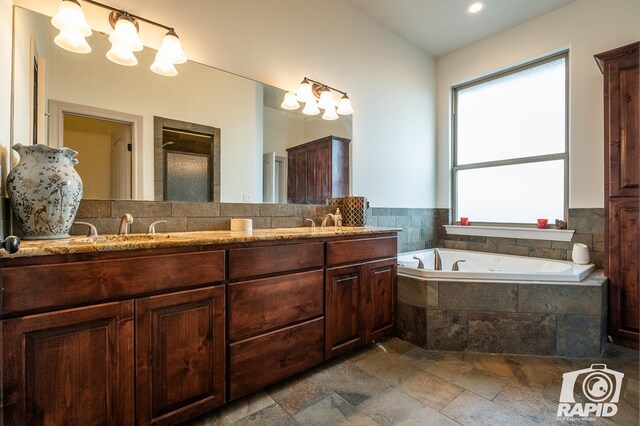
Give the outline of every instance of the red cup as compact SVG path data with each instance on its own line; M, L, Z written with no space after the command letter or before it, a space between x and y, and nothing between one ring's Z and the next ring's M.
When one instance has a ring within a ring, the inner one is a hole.
M460 217L460 225L463 226L468 226L469 224L469 218L467 217Z
M548 219L537 219L537 228L540 229L547 229Z

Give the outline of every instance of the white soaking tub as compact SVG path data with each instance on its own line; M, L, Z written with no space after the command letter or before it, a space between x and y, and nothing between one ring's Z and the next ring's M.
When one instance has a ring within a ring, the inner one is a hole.
M434 264L435 260L434 249L429 249L398 254L398 274L430 280L442 280L503 281L520 282L524 281L545 282L579 282L585 279L595 268L595 264L578 265L573 262L530 257L449 249L437 249L441 257L442 270L434 270ZM458 263L458 271L452 270L455 261L463 261ZM424 265L424 269L419 268L420 260Z

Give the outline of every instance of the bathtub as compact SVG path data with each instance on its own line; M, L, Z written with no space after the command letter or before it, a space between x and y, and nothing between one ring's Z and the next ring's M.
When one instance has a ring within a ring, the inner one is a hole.
M586 278L595 268L594 264L578 265L572 262L539 258L449 249L439 249L442 265L442 270L434 270L434 249L429 249L398 254L398 274L430 280L447 280L499 281L521 282L525 281L548 282L579 282ZM465 260L458 263L459 271L452 271L453 263L459 260ZM418 257L423 263L426 269L418 269L419 261L413 258Z

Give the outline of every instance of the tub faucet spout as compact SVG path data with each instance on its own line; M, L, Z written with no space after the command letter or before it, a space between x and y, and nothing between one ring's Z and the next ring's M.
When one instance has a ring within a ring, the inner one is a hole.
M465 260L458 260L454 262L452 266L452 271L459 271L459 263L467 261Z
M439 250L440 249L436 248L434 250L434 270L442 270L442 262Z

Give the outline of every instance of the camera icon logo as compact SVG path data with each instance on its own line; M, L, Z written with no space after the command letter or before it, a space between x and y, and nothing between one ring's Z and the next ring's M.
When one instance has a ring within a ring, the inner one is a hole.
M583 417L593 416L600 417L613 417L617 412L617 406L620 396L624 374L607 368L605 364L594 364L589 368L563 373L563 380L559 402L557 416L572 417L576 416ZM577 396L580 402L575 401Z

